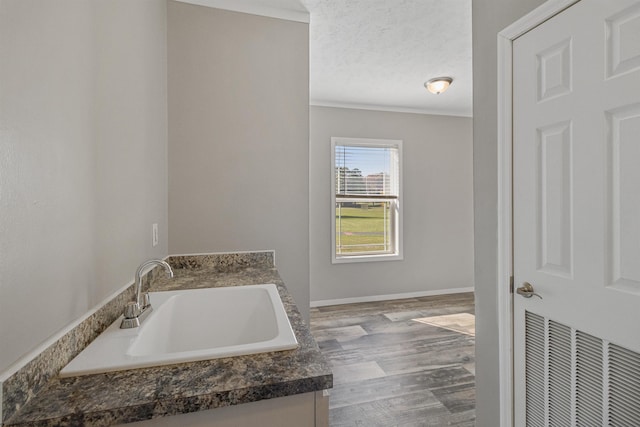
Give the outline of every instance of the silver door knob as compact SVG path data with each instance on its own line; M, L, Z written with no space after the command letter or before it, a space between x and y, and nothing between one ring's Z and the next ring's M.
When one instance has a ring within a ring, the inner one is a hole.
M541 299L543 298L538 294L534 292L534 288L533 287L530 283L526 282L524 282L522 286L517 288L516 291L518 294L526 298L530 298L533 296L535 296Z

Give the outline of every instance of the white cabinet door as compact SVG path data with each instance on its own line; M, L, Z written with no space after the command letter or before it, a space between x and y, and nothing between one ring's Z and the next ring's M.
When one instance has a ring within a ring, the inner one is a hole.
M583 0L515 40L513 45L514 265L515 288L531 284L536 295L530 297L514 294L514 360L515 426L596 426L605 425L640 426L640 0Z

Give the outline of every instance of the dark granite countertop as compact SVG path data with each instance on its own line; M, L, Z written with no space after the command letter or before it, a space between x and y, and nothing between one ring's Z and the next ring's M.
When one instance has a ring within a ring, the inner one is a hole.
M186 363L68 378L54 377L30 400L5 422L5 426L105 426L185 413L332 388L332 373L329 365L320 352L296 306L275 268L240 267L221 272L215 267L189 264L178 257L169 263L176 266L174 279L156 278L151 285L151 291L158 291L271 283L276 284L300 346L293 350Z

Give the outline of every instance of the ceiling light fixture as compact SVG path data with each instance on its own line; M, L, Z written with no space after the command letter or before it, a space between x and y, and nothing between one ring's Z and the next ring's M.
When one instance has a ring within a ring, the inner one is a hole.
M430 92L437 95L447 90L453 80L451 77L439 77L428 80L424 84L425 88Z

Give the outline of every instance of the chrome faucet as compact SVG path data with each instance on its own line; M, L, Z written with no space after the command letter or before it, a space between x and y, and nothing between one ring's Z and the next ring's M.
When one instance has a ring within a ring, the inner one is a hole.
M135 275L136 294L135 301L132 301L126 304L124 311L124 318L121 323L120 328L125 329L139 327L141 323L152 310L148 292L145 293L141 302L142 284L141 274L149 266L155 265L164 267L168 277L173 277L173 272L169 264L164 261L156 259L152 259L144 262L137 269Z

